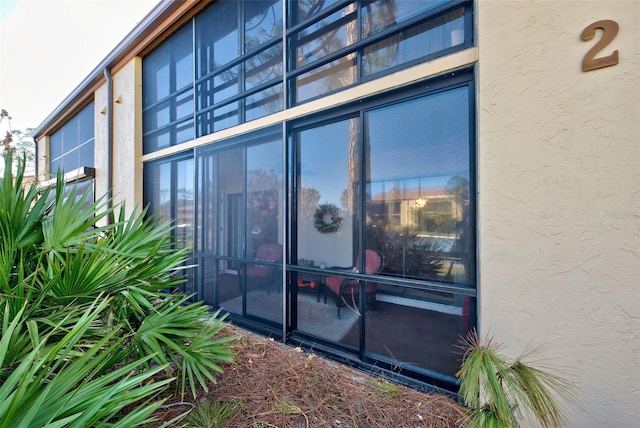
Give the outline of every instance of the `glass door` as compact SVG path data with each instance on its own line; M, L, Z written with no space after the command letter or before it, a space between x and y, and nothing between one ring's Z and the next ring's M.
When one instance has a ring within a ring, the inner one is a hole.
M283 301L282 246L283 175L282 170L282 145L280 134L270 134L266 136L262 133L261 138L246 139L220 149L206 148L199 152L199 202L202 244L199 248L203 293L208 303L222 308L237 316L278 326L282 324Z

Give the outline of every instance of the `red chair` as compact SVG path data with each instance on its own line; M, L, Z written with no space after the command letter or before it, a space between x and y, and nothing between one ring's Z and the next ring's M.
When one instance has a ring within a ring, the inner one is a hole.
M267 293L270 293L272 285L277 284L279 278L278 274L282 270L277 267L255 263L247 263L246 267L240 269L240 273L245 279L247 286L252 285L265 286L267 289ZM263 244L258 247L254 261L257 262L268 262L274 263L282 261L282 246L279 244Z
M342 306L349 306L349 302L356 306L360 288L360 280L338 276L329 276L325 278L325 290L332 294L338 308L338 317L340 317L340 311ZM379 273L383 267L382 258L380 254L373 250L367 249L365 252L365 270L364 274L371 275ZM376 284L368 281L365 282L364 290L367 300L367 306L375 307L375 302ZM354 270L360 272L359 261L359 257Z

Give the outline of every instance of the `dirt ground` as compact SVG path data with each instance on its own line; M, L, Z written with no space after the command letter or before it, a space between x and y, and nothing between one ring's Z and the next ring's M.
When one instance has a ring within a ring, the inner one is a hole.
M455 427L463 412L462 408L449 397L442 395L431 395L393 384L385 380L372 377L346 366L233 326L229 326L224 329L226 334L237 336L234 346L236 364L223 366L224 373L217 375L217 383L210 386L209 391L199 390L196 400L189 395L184 399L196 405L205 400L231 402L235 404L237 411L234 417L227 422L226 427L321 427L344 428L403 427ZM163 408L153 415L159 419L156 427L192 408L191 403L180 404L178 397L169 399Z

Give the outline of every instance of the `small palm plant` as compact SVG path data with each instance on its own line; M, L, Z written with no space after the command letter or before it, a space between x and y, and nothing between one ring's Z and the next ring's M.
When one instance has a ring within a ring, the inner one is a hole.
M461 368L457 374L460 381L460 396L469 410L463 419L462 424L471 428L519 428L518 420L528 417L535 419L545 428L566 426L566 414L563 409L556 401L556 396L571 406L575 406L575 388L570 382L558 376L531 366L523 361L528 355L522 355L510 364L499 354L500 346L493 338L487 337L482 344L476 331L472 330L462 341L462 347L465 351Z
M238 406L235 402L221 401L204 401L197 405L197 407L189 413L186 419L185 418L184 428L221 428L238 412Z
M110 208L103 202L91 202L71 191L67 196L60 175L55 188L45 189L23 185L25 162L19 160L14 177L11 155L4 155L5 168L0 180L0 428L18 426L54 426L59 427L112 426L115 419L124 427L149 423L148 418L161 401L153 398L175 380L182 396L188 388L194 396L197 384L207 389L207 383L215 381L214 373L221 371L220 363L232 362L231 337L220 337L224 319L201 303L187 303L188 295L168 292L184 280L179 276L188 253L176 249L168 237L169 226L145 217L144 211L125 218L124 209ZM113 214L116 222L101 226L100 220ZM160 376L159 370L172 374Z

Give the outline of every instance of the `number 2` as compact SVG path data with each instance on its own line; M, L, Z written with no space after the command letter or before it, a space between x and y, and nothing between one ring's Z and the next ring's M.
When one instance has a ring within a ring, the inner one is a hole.
M614 20L600 20L589 25L582 31L581 38L584 42L590 40L595 36L595 30L599 29L603 30L602 38L585 54L582 63L582 71L584 72L618 64L618 50L615 50L612 54L605 57L595 58L596 54L606 47L616 36L619 30L619 26Z

